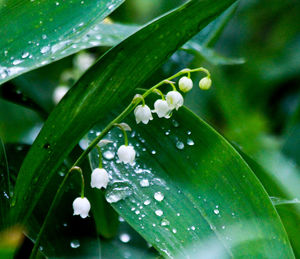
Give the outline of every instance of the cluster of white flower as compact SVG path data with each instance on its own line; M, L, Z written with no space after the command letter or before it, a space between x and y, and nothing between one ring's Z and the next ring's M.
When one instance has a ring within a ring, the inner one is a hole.
M152 113L156 113L159 118L169 118L173 110L177 110L184 104L184 98L171 81L164 81L164 83L168 83L172 85L173 89L164 96L159 90L154 87L152 88L152 92L157 91L163 98L155 101L154 106L154 110L152 110L145 103L143 96L139 95L135 98L137 98L144 103L135 107L134 114L137 124L141 122L147 125L150 120L153 120ZM120 161L126 164L128 163L132 164L135 159L136 153L133 146L128 145L126 130L130 130L130 127L124 123L114 125L117 126L123 131L125 139L125 145L121 145L118 149L117 154ZM109 180L108 172L102 168L95 168L91 175L91 187L101 189L107 187ZM87 217L91 207L90 202L83 195L75 199L73 203L74 215L79 215L83 218ZM185 93L191 90L193 86L193 82L190 78L188 73L188 77L186 76L181 77L178 83L180 90ZM199 84L200 89L205 90L209 89L211 85L211 78L208 76L201 79ZM105 140L100 140L99 147L101 147L111 141ZM98 151L101 152L99 148Z

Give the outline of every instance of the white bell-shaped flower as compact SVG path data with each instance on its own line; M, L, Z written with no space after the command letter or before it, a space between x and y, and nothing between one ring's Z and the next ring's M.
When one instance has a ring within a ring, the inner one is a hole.
M106 188L109 181L109 177L107 171L105 169L101 168L97 168L93 170L91 177L91 186L92 188L96 188L100 189L102 188Z
M157 113L158 117L160 118L164 117L168 117L169 113L170 113L170 109L168 104L167 101L159 99L160 100L156 100L154 104L154 112Z
M174 109L178 110L183 104L184 100L181 94L177 91L169 91L166 96L166 100L170 109L172 110Z
M151 120L153 119L150 108L146 105L139 105L135 108L134 113L136 120L137 123L143 122L142 123L146 124Z
M200 89L205 90L207 90L211 87L212 81L209 77L205 77L200 80L199 85Z
M120 161L126 164L127 163L132 163L134 162L136 153L133 147L131 146L121 145L123 146L120 146L117 152L117 154L119 158Z
M85 218L87 217L91 207L90 203L87 198L83 197L85 198L77 197L73 202L73 208L74 212L73 215L79 215L83 218Z
M181 78L180 79L178 83L179 85L179 89L183 92L187 92L191 90L193 86L193 81L189 78L185 76Z

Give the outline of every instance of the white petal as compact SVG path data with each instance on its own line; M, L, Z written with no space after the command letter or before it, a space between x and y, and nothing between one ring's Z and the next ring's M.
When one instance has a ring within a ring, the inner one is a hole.
M183 98L181 94L177 91L171 91L167 94L166 99L170 109L175 109L175 108L177 109L183 105Z
M105 169L101 168L97 168L93 170L91 177L91 186L92 188L96 188L100 189L102 188L106 188L109 181L109 177L107 171Z
M87 198L83 197L85 198L77 197L73 202L73 208L74 212L73 215L79 215L83 218L85 218L87 217L91 207L90 203Z
M117 154L119 158L120 161L124 163L133 163L133 162L135 158L136 153L133 147L131 146L127 146L124 145L120 146L117 152Z

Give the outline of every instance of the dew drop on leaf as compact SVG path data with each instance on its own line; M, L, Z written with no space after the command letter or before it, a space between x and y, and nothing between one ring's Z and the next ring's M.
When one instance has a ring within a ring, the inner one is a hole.
M70 243L71 248L76 248L80 247L80 243L79 240L72 240Z
M163 219L161 222L161 226L166 226L170 225L170 223L167 219Z
M159 209L160 210L156 210L155 213L157 216L162 216L163 215L163 211Z
M107 191L105 196L108 203L115 203L126 198L132 194L132 190L130 188L128 184L121 182L117 182L110 186L110 187Z
M180 150L183 150L184 148L184 143L180 141L179 140L176 144L176 148Z
M110 160L114 159L115 155L115 153L109 150L107 152L106 150L103 154L103 157L108 160Z
M144 200L144 205L146 205L146 206L150 204L152 202L150 200L146 200L145 202Z
M149 180L147 179L142 179L140 182L140 186L143 187L148 187L149 185Z
M214 209L214 212L217 216L219 214L219 210L218 209Z
M194 145L194 141L191 139L187 139L187 145L192 146Z
M155 200L159 201L160 202L164 199L164 195L160 192L156 192L154 195Z

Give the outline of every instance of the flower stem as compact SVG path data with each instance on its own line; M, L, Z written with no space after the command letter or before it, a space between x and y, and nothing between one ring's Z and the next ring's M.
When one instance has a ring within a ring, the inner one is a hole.
M159 94L162 98L162 100L165 100L165 96L164 95L159 89L156 89L152 91L155 92Z
M101 149L98 145L96 146L98 151L99 157L99 168L103 168L102 157L102 153Z

